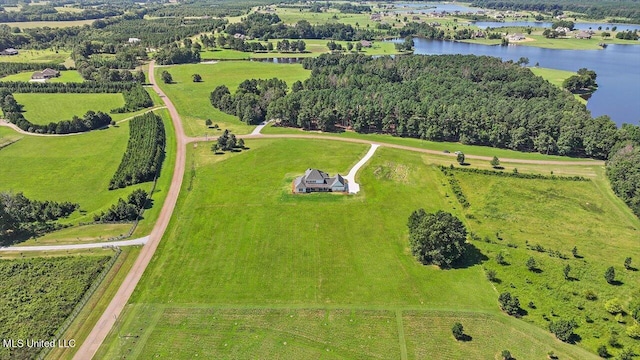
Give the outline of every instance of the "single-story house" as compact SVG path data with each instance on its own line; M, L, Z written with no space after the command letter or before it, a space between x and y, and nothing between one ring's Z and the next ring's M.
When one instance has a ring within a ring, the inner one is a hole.
M475 38L485 38L485 34L481 31L477 31L474 35Z
M560 33L564 33L566 34L570 32L571 30L567 27L560 27L560 26L556 28L555 31Z
M236 39L241 39L243 40L247 37L244 34L236 33L234 35L235 40Z
M7 48L7 49L0 51L0 55L5 56L9 56L18 55L19 51L13 48Z
M381 14L373 14L371 15L370 16L370 20L375 21L381 21L382 17Z
M372 42L365 40L361 40L360 43L362 46L368 48L372 46Z
M589 39L591 38L591 34L585 31L579 31L575 36L575 38L580 39Z
M60 76L60 72L59 71L48 68L46 68L46 69L40 72L36 72L31 76L31 80L48 80L48 79Z
M515 33L515 34L508 35L507 37L509 41L521 41L526 39L526 38L523 34L519 33Z
M305 174L294 179L293 184L293 193L300 193L323 192L348 192L348 185L346 180L341 175L337 174L335 176L331 177L326 173L320 170L311 168L306 170Z
M128 39L128 43L132 44L137 43L138 43L142 40L141 39L132 37Z

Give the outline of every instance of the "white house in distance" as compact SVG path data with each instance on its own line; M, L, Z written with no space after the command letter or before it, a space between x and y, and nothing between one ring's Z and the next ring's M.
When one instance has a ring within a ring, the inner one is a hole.
M140 42L141 40L142 39L131 37L133 38L129 38L128 41L129 44L135 44Z
M336 176L331 177L326 173L320 170L311 168L306 170L304 175L296 178L293 182L293 193L300 193L323 192L348 192L348 186L347 181L339 174L334 175Z

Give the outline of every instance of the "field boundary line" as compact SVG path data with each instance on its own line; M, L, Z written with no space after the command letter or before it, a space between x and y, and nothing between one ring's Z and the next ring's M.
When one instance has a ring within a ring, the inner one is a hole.
M407 360L408 358L408 353L406 345L402 315L402 310L398 309L396 311L397 328L398 330L398 335L400 350L400 354L401 360Z

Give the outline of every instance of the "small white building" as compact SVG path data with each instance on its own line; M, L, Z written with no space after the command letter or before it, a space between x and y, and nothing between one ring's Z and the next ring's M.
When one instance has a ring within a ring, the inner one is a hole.
M138 38L133 38L133 37L128 39L128 43L133 44L138 43L142 40Z

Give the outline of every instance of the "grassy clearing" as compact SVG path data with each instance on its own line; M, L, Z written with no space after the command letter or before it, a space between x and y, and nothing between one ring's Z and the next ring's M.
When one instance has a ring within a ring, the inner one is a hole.
M546 80L560 88L564 89L562 85L565 79L577 74L577 73L569 71L555 69L535 67L531 67L530 69L535 75L540 76ZM588 101L576 94L573 96L580 102L586 105Z
M244 52L228 49L211 49L201 52L201 56L203 60L241 60L267 58L299 58L314 57L324 53L329 53L327 46L328 40L308 39L303 39L306 44L306 52L302 53L261 52L257 53ZM367 55L386 55L399 54L393 43L377 42L373 42L372 47L362 49L361 53ZM335 41L346 49L348 41ZM281 40L274 40L270 41L275 49L276 43ZM261 42L266 46L267 42ZM356 41L351 43L355 45Z
M297 80L303 80L307 78L310 72L303 69L300 64L277 64L241 61L237 62L230 62L210 64L183 65L164 67L158 67L156 71L156 78L160 80L160 73L165 70L169 71L172 75L175 83L169 85L159 82L161 87L174 104L181 116L186 134L190 136L217 135L223 130L208 129L205 125L205 120L209 118L223 129L228 129L237 134L247 134L254 128L241 122L237 117L226 114L213 107L209 101L209 94L219 85L226 85L233 92L244 79L258 78L265 79L277 77L285 81L290 85ZM191 77L195 73L202 75L203 83L193 83Z
M73 21L34 21L20 22L0 23L0 25L7 25L13 27L18 27L22 29L36 28L41 27L60 28L77 26L90 25L92 24L94 20L77 20Z
M110 271L95 292L63 336L64 339L75 339L78 344L82 343L86 338L108 305L120 286L129 271L133 265L140 251L141 247L125 247ZM47 356L48 359L70 359L80 347L76 346L75 348L54 348Z
M48 81L50 82L61 82L65 83L70 82L83 82L84 80L78 72L74 70L68 71L60 71L60 77L53 78ZM32 71L10 75L2 78L0 78L0 81L24 81L26 82L30 80L33 73L35 73Z
M125 102L122 94L83 94L61 93L15 93L14 96L17 102L23 106L24 114L25 118L35 124L45 125L51 122L57 122L63 120L69 120L74 116L82 117L87 111L91 110L96 112L101 111L109 114L110 110L123 106ZM113 119L117 121L131 116L131 112L122 114L110 114Z
M263 129L262 133L267 134L308 134L363 139L375 142L375 141L440 151L448 150L452 153L455 151L462 151L467 155L492 156L497 156L501 158L536 160L546 160L551 161L555 160L570 161L584 161L584 159L566 157L564 156L548 155L537 153L528 153L505 149L494 148L486 146L466 145L458 143L446 142L437 142L424 140L413 138L402 138L389 135L375 134L361 134L350 131L339 133L310 132L295 128L283 127L277 127L269 125Z
M0 62L34 62L38 63L47 62L54 62L63 63L71 56L69 51L60 50L56 51L52 50L19 50L19 54L12 56L4 56L0 57Z
M303 197L290 194L290 181L308 167L317 167L332 173L345 173L366 151L368 146L316 140L248 140L249 152L213 156L206 143L189 148L188 171L174 218L153 260L114 330L98 353L98 358L146 358L155 356L177 358L273 357L290 358L399 358L405 346L409 359L424 358L427 350L430 358L489 357L506 347L520 358L543 355L552 349L564 359L588 359L592 357L581 349L556 342L547 331L500 314L496 302L497 294L484 276L481 264L445 271L417 264L407 249L406 217L418 207L463 214L440 173L426 155L381 148L357 177L363 189L359 195L315 194ZM458 343L450 336L451 323L461 320L474 340L467 344ZM424 346L426 336L435 337L427 342L437 347ZM504 332L504 336L491 337L495 331Z
M149 183L112 191L108 190L109 181L116 169L126 147L128 136L128 126L120 126L73 136L47 137L26 136L18 142L3 149L0 153L0 191L24 192L26 196L34 199L78 202L86 213L77 212L63 222L92 221L93 212L105 210L120 197L125 197L136 188L143 188L149 190ZM0 134L16 133L11 130L2 127Z
M50 339L60 325L71 312L86 290L102 270L110 257L106 256L70 256L66 257L40 258L7 260L0 261L0 273L4 279L0 287L2 295L0 299L1 319L0 333L4 339ZM40 349L36 347L26 347L11 349L6 347L0 348L0 358L34 358Z
M496 270L501 282L495 285L501 291L510 291L516 295L528 312L525 320L546 328L549 320L575 319L580 327L575 331L581 338L581 345L593 351L608 340L612 330L619 330L621 344L630 345L635 342L624 335L625 325L616 323L613 315L607 313L602 305L606 301L617 296L625 306L640 286L640 273L632 271L625 271L622 265L625 257L640 258L637 246L637 239L640 223L611 191L601 171L599 177L590 182L537 181L460 173L456 175L471 205L467 212L468 225L481 237L493 240L493 244L477 242L479 247L492 259L486 264L487 268ZM528 250L527 243L532 246L538 244L547 249L561 252L569 257L565 260L551 256L547 253ZM603 276L605 268L615 266L620 286L608 285ZM535 257L540 273L528 271L525 264L529 257ZM510 266L500 266L493 259L501 252ZM570 280L565 280L561 269L568 264L571 268ZM584 297L587 289L597 294L597 300L589 300ZM574 258L570 252L576 245L580 258ZM533 301L535 308L526 307L529 301ZM630 324L629 318L625 316L625 323ZM497 233L504 240L497 240Z

